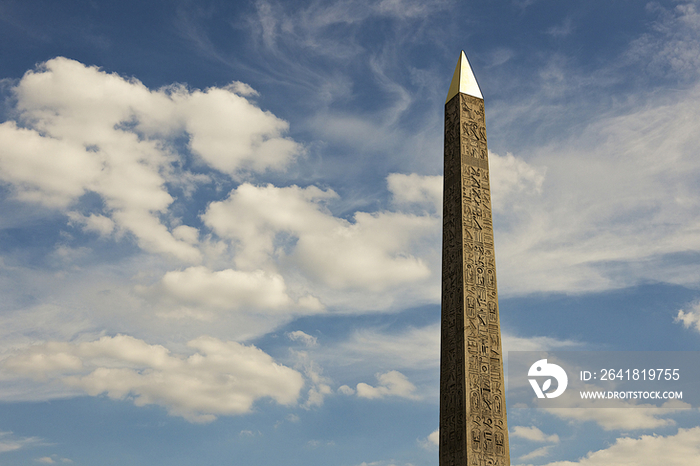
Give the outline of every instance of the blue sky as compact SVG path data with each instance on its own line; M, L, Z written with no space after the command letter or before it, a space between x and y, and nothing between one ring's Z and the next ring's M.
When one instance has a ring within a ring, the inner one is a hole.
M513 1L463 2L446 0L316 1L4 1L0 1L0 442L0 464L416 466L437 465L443 103L460 50L466 50L485 97L504 350L696 351L700 345L700 5L696 2ZM700 416L696 409L667 408L542 410L508 409L512 465L690 465L700 454Z

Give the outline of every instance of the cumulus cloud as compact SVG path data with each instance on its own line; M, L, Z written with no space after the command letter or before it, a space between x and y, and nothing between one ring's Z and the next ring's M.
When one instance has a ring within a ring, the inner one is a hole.
M281 136L288 130L288 124L268 112L264 112L252 104L246 99L228 89L211 88L203 92L197 91L184 93L180 90L173 94L173 100L183 106L177 111L184 120L186 130L190 136L190 148L211 166L225 173L234 174L242 170L261 171L284 168L301 149L297 143ZM246 89L244 95L251 95Z
M66 205L84 193L88 184L96 178L100 171L100 163L91 154L78 144L60 139L45 137L35 130L20 127L13 121L0 123L0 139L3 143L0 155L0 175L3 181L13 184L20 199L57 207Z
M161 345L152 345L124 334L83 343L49 342L19 351L3 360L0 365L8 373L40 380L54 379L93 396L104 394L113 399L131 398L137 406L152 404L163 406L173 415L181 416L193 422L210 422L218 415L235 415L249 412L256 399L268 397L283 405L295 404L305 382L299 372L277 363L268 355L256 347L203 336L187 343L193 352L190 356L174 354Z
M427 450L436 450L439 446L439 428L430 434L424 439L418 439L418 445Z
M677 315L674 319L674 323L681 323L684 328L693 328L700 333L700 302L698 302L692 305L689 311L679 310Z
M338 392L344 395L350 396L355 394L355 390L350 387L347 385L343 385L338 388Z
M270 185L260 187L245 183L232 191L227 200L211 203L201 218L220 237L234 241L237 249L235 261L239 268L245 270L264 264L270 264L273 259L296 267L313 280L335 289L364 289L377 292L396 285L422 280L430 276L430 270L422 259L407 253L412 241L435 230L437 220L428 216L418 216L394 212L365 213L356 212L352 222L333 216L323 206L323 201L338 197L332 190L324 191L312 186L305 188L295 186L280 188Z
M81 214L77 212L68 212L68 216L71 222L82 225L85 230L95 232L102 236L109 236L115 229L115 224L113 220L106 216L95 214L91 214L87 216Z
M192 306L205 309L224 310L287 311L298 305L288 295L284 279L281 275L258 270L247 272L230 269L213 271L203 266L195 266L183 270L167 272L156 285L150 288L140 288L141 292L159 297L179 306ZM319 303L314 310L321 308Z
M59 57L42 64L32 71L28 71L14 88L16 120L0 123L0 180L10 186L18 199L61 209L79 208L78 199L87 192L98 194L104 203L103 212L71 212L71 220L103 235L109 234L116 228L134 235L141 247L148 251L170 255L187 262L199 262L202 254L193 243L193 231L176 235L162 218L175 220L169 209L174 199L167 186L206 181L207 177L177 169L187 155L176 152L174 142L179 137L187 137L189 150L202 161L215 169L233 176L242 172L284 168L301 150L297 143L283 136L289 125L245 99L254 92L239 82L225 88L212 88L202 91L176 85L152 91L135 79L129 79Z
M668 466L683 466L695 463L700 455L700 426L688 429L679 429L677 434L668 436L644 435L638 438L623 437L617 439L613 445L606 449L590 452L584 457L576 461L559 461L545 464L545 466L595 466L620 465L653 466L661 464Z
M425 245L439 230L439 215L428 213L413 214L400 211L356 212L351 222L333 215L325 205L338 197L335 192L311 186L304 188L293 186L282 188L271 185L261 186L243 183L231 192L225 200L210 203L202 216L205 226L211 229L219 239L208 241L215 255L231 257L236 267L214 270L205 265L167 272L154 286L136 286L142 294L149 297L161 307L160 316L209 320L222 310L263 312L268 314L297 315L321 312L330 306L347 308L350 304L355 311L363 310L362 299L366 299L372 310L388 307L400 294L425 301L433 298L432 271L438 268L439 255L431 256L435 249ZM411 192L410 184L417 184L416 193L425 185L425 177L402 175L400 192ZM175 237L191 243L197 240L197 229L180 225L172 231ZM421 199L402 195L417 205ZM368 299L377 295L381 299Z
M358 383L356 388L357 396L361 398L374 399L383 398L389 396L394 396L411 399L418 399L419 397L415 394L416 388L408 379L406 376L396 370L376 375L379 385L375 387L364 383Z

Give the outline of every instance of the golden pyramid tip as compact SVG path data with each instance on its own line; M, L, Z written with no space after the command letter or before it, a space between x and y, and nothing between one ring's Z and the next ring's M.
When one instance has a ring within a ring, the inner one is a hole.
M453 97L459 93L463 93L469 95L482 99L483 97L477 81L464 51L461 51L460 55L449 89L446 101L447 104Z

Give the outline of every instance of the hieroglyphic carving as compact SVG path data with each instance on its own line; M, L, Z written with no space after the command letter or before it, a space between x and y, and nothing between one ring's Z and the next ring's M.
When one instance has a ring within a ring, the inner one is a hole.
M467 456L467 417L466 351L463 331L465 325L463 308L465 297L461 290L464 277L463 264L461 209L460 157L459 144L459 112L458 101L446 108L445 143L444 194L447 200L443 203L443 273L441 343L441 377L440 408L441 414L440 444L452 446L441 450L439 463L444 466L461 466L466 464Z
M459 93L445 105L445 149L443 223L443 269L440 422L440 466L510 465L503 379L503 371L490 192L490 187L483 100Z

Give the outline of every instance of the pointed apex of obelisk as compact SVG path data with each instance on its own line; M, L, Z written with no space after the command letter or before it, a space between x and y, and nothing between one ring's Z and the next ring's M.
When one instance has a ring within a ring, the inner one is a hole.
M461 92L462 93L483 99L483 97L474 74L464 51L461 51L460 57L453 76L449 89L446 101L447 104L454 96Z

